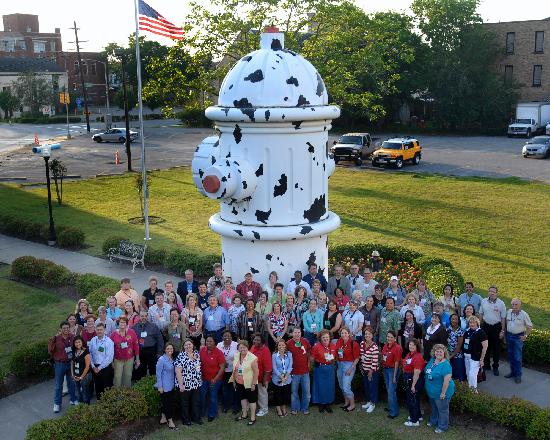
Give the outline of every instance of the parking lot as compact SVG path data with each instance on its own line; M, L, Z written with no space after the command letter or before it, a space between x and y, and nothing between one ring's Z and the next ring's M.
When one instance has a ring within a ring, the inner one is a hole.
M424 135L418 137L423 149L422 161L419 166L407 164L399 171L388 169L376 169L380 172L416 172L463 176L473 176L501 178L514 176L530 180L538 180L550 184L550 160L524 159L521 155L521 148L526 139L510 139L504 136L496 137L472 136L444 136ZM159 169L190 164L197 144L205 137L213 134L213 129L190 129L177 126L175 121L149 121L151 125L145 128L145 139L148 169ZM62 149L55 152L55 156L66 164L69 175L80 178L124 172L127 167L124 145L116 143L96 143L91 140L91 135L87 134L62 143ZM4 181L44 182L44 163L27 148L0 153L0 179ZM133 169L139 170L141 156L139 140L131 144ZM118 149L122 164L115 165L115 153ZM355 167L354 164L342 162L338 167ZM374 169L367 160L361 169ZM330 144L338 135L331 135L329 140ZM386 140L390 135L375 136Z

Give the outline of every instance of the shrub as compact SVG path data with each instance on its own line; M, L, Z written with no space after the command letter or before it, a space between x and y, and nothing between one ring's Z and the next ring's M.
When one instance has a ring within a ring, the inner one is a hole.
M433 268L434 266L439 265L445 266L454 269L453 265L448 261L442 258L437 257L421 256L423 257L415 258L412 262L412 264L419 269L426 272Z
M400 284L410 291L414 290L418 281L421 276L421 272L417 268L406 262L399 262L395 263L391 260L384 266L383 270L376 275L376 280L384 286L388 286L391 276L398 276Z
M156 380L155 376L147 376L136 382L133 386L133 390L143 398L147 404L147 414L150 416L156 416L160 415L161 411L161 406L160 395L154 387Z
M76 280L76 287L78 295L82 298L87 298L88 295L101 287L108 287L115 294L120 288L120 281L112 278L94 274L92 273L87 273L83 274L77 275Z
M196 255L181 249L178 249L173 251L168 254L165 260L165 267L174 272L178 275L183 276L186 269L195 267L196 259Z
M527 435L529 439L544 440L550 440L550 408L546 408L540 411L534 416L532 421L527 429Z
M162 266L165 261L167 253L166 249L162 248L163 249L155 249L147 248L145 255L145 264L147 265Z
M456 292L462 291L464 287L464 280L461 274L457 271L447 266L438 264L434 266L423 275L429 288L435 295L442 295L444 284L451 284Z
M176 113L176 118L181 120L184 125L192 127L210 127L212 123L206 117L204 113L204 109L199 107L188 107L179 112Z
M64 266L51 263L51 265L45 265L42 273L41 282L47 286L52 287L60 287L67 284L71 284L72 277L72 273Z
M524 343L523 354L523 358L525 362L536 364L550 364L550 332L534 329Z
M8 366L10 371L20 378L35 377L48 377L52 375L53 371L49 362L50 356L48 352L48 340L42 340L25 345L18 348L13 352L9 360Z
M73 227L64 227L57 232L57 245L62 248L67 249L80 249L84 247L85 241L85 233L81 229Z
M102 247L103 254L107 256L109 249L114 248L118 248L120 241L124 240L128 240L128 238L127 237L115 236L110 236L103 242Z
M26 229L25 227L24 239L32 241L41 241L41 228L42 228L41 224L37 223L35 223L27 222Z
M19 280L35 282L37 279L37 259L32 256L23 256L19 257L12 262L11 269L11 276Z
M368 261L372 253L376 249L384 260L402 261L411 263L414 259L422 256L422 253L399 246L384 245L375 243L360 243L362 244L341 245L331 246L329 249L329 255L337 261L340 261L347 257L357 261L362 258Z
M103 286L93 291L86 296L86 298L90 304L90 305L95 314L99 306L106 306L106 299L110 296L114 295L118 289L115 291L109 287Z

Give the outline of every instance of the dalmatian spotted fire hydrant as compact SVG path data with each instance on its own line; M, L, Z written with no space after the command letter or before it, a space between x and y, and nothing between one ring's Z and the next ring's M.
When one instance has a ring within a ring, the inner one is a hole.
M204 114L213 121L220 135L207 138L197 147L192 164L194 183L203 195L220 201L221 211L209 218L209 228L222 236L222 262L225 275L231 276L236 283L240 282L249 271L262 286L267 281L271 271L276 271L281 281L286 284L298 269L306 275L308 263L315 262L326 277L328 258L328 234L340 226L340 218L328 209L328 180L335 167L334 159L329 155L328 134L332 119L339 117L340 108L328 104L328 96L323 80L313 65L296 53L284 48L284 34L274 27L269 27L261 35L261 48L242 58L229 72L222 83L217 106L209 107Z

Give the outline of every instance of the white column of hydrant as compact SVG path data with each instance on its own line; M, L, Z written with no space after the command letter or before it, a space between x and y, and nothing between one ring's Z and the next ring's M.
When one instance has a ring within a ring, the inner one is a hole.
M319 73L308 61L294 52L284 49L284 35L275 28L267 28L261 36L261 48L242 58L228 73L221 86L218 105L207 108L205 115L214 122L221 136L207 138L198 146L192 164L194 183L204 195L220 201L220 212L209 218L209 228L222 236L222 262L225 274L240 282L248 271L254 274L254 279L264 285L271 271L276 271L285 286L297 269L306 274L308 262L316 262L325 275L328 261L328 234L340 226L340 218L328 210L328 179L335 169L334 161L329 153L328 138L331 120L340 116L339 108L328 104L327 90Z

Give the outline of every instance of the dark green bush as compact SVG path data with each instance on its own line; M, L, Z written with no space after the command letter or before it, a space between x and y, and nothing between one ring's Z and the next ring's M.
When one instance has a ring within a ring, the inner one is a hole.
M534 329L524 343L523 354L523 358L525 362L536 364L550 364L550 332Z
M176 113L175 118L180 119L185 126L196 127L211 127L212 123L204 114L204 109L199 107L188 107L179 112Z
M544 408L546 409L539 410L528 427L527 430L527 438L535 440L550 440L550 408Z
M11 355L8 365L10 371L20 378L37 377L49 377L53 375L53 370L49 362L50 356L48 352L48 340L42 340L18 347Z
M145 264L147 265L162 266L166 258L167 252L165 248L157 249L147 248L145 254Z
M73 227L64 227L56 232L57 238L57 245L62 248L67 249L80 249L84 247L85 243L85 233L81 229Z
M32 256L23 256L19 257L12 262L11 269L11 276L19 280L31 282L36 282L42 274L37 269L37 259Z
M161 406L160 395L154 387L156 380L155 376L147 376L136 382L133 386L133 390L137 393L146 401L148 410L147 411L148 416L156 416L160 415L161 411Z
M451 284L453 287L455 292L461 292L464 288L464 280L461 274L457 271L447 266L439 264L433 266L423 274L427 285L435 295L442 295L444 284Z
M118 248L120 241L127 240L129 239L127 237L115 236L110 236L103 242L102 247L103 254L107 256L109 249L114 248Z
M76 280L76 287L78 295L82 298L87 298L88 295L101 287L106 287L110 288L114 295L120 288L120 281L112 278L99 275L91 273L86 273L77 275Z
M442 258L437 257L421 256L423 257L415 258L412 262L413 265L424 272L426 272L433 268L434 266L439 265L445 266L454 269L453 265L448 261Z
M95 315L99 306L106 306L106 300L109 296L113 296L118 290L113 290L111 287L103 286L93 291L87 295L86 294L86 298L90 304Z
M24 239L32 241L41 241L41 228L42 228L41 224L37 223L27 222L27 224L25 230Z
M72 278L72 274L65 266L54 264L45 266L42 272L42 276L41 281L44 285L51 287L60 287L71 283Z
M190 268L194 268L196 261L197 256L196 255L181 249L178 249L171 252L166 256L165 263L165 267L174 272L178 275L183 276L186 269Z

